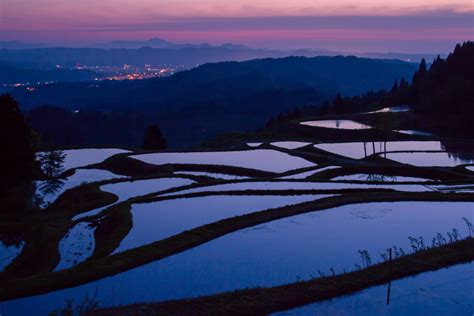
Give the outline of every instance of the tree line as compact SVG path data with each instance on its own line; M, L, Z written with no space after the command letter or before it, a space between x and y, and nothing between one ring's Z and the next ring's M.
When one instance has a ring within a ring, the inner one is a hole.
M474 124L471 123L474 116L474 42L468 41L461 44L457 44L453 52L449 54L447 58L443 59L438 56L429 67L424 59L420 63L410 82L403 78L394 82L390 90L371 91L351 97L344 97L338 93L332 102L327 102L320 107L302 108L294 110L270 120L269 125L274 124L274 122L312 115L344 114L359 113L382 107L387 107L405 104L412 106L415 113L421 120L432 121L435 128L444 129L455 128L461 136L474 136Z
M0 147L2 151L0 158L0 196L5 193L34 179L50 179L59 176L65 157L64 153L58 149L58 144L51 143L47 140L42 141L40 136L30 127L24 115L21 111L18 103L10 94L2 94L0 97ZM163 150L167 148L167 144L158 125L153 124L148 127L145 132L143 138L143 149L150 150ZM36 154L40 151L44 151L42 154Z

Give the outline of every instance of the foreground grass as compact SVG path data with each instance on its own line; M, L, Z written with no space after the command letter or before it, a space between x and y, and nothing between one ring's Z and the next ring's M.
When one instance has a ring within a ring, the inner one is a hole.
M127 306L96 310L90 315L233 315L262 315L294 308L352 293L373 286L384 284L390 281L395 280L425 272L435 270L455 264L469 262L474 260L474 238L469 238L450 244L418 252L414 254L401 257L390 262L386 261L369 267L365 269L334 276L315 279L269 288L256 288L189 299L177 300L158 303L138 304Z

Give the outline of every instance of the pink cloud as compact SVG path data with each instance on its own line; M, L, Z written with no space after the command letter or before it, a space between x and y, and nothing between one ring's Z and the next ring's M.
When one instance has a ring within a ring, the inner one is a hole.
M225 2L221 0L199 0L199 5L188 0L80 0L2 0L0 4L0 40L47 41L51 42L104 41L119 39L145 39L156 36L180 42L207 42L214 43L233 42L256 45L268 43L280 44L286 47L293 45L308 47L307 43L318 41L333 44L338 41L343 47L345 42L373 42L385 49L383 42L395 41L402 43L445 41L445 51L450 50L453 42L474 39L472 0L402 0L387 2L372 0L335 0L331 1L309 0L238 0Z

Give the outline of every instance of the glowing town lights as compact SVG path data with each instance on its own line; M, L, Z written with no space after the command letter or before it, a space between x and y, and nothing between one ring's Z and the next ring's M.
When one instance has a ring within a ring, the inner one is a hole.
M66 68L58 64L51 66L56 69L83 70L91 70L95 72L96 77L93 77L89 80L99 82L105 80L140 80L158 77L165 77L170 76L179 71L189 69L189 67L184 65L169 65L162 64L158 66L148 64L144 64L145 68L137 67L126 64L118 66L89 66L76 63L74 66ZM44 81L32 82L26 81L16 83L0 84L0 86L8 88L13 87L19 87L24 86L26 90L30 92L35 91L43 86L52 84L59 81ZM92 85L89 87L100 87L96 85Z

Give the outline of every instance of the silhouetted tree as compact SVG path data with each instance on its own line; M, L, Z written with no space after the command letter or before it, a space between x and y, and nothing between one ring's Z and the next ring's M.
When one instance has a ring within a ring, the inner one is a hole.
M334 101L333 102L333 106L335 113L339 114L344 112L344 110L345 106L344 101L339 93L336 96Z
M143 143L143 149L150 150L163 150L167 148L167 143L161 132L161 131L158 125L150 125L146 130Z
M0 97L0 146L2 153L0 156L0 193L7 189L26 181L32 178L33 174L35 159L33 151L31 147L31 131L27 125L16 101L9 94L2 94Z
M472 120L474 112L474 42L466 42L461 45L457 45L453 53L449 54L446 60L437 57L428 71L423 70L423 65L420 65L419 71L415 74L416 80L412 85L417 92L415 111L420 115L433 121L437 122L440 127L454 127L456 130L461 131L463 136L474 136L474 130ZM445 131L450 129L443 128Z
M333 102L324 104L311 114L319 116L331 113L358 113L380 108L384 106L393 106L403 104L411 105L418 120L425 122L434 132L455 137L474 137L474 126L473 122L474 113L474 41L468 41L462 44L458 44L452 53L445 59L437 56L428 70L426 61L422 60L413 77L411 84L401 77L399 83L395 82L389 91L383 90L375 92L369 91L358 96L342 98L339 93ZM391 133L391 129L397 128L397 122L388 122L378 124L383 127L379 131L384 137Z
M393 95L393 96L397 94L399 86L398 85L398 80L395 80L393 85L390 91L390 94Z
M42 153L39 157L39 160L43 171L49 178L53 178L58 176L63 170L63 166L64 162L66 156L64 152L60 150L53 150Z
M415 101L416 102L418 102L421 90L422 90L423 86L423 82L427 72L427 66L424 57L421 61L418 69L413 76L412 81L412 94Z

